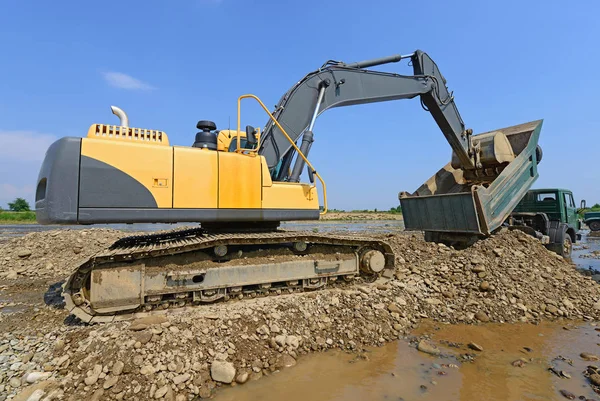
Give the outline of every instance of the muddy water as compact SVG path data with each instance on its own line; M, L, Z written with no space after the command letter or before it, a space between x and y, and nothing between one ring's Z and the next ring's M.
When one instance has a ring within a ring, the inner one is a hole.
M596 281L600 281L600 258L581 257L594 251L600 251L600 236L590 236L588 232L584 232L582 236L582 241L574 245L573 252L573 262L577 264L579 270L581 270L592 276Z
M419 352L406 341L398 341L379 348L370 349L365 360L340 352L328 352L300 358L296 366L259 380L219 392L214 400L221 401L279 400L294 401L317 400L327 401L392 400L398 401L489 400L566 400L558 391L567 390L577 396L595 400L599 399L582 374L589 363L578 357L581 352L597 353L600 349L597 343L600 339L593 326L585 324L578 326L568 323L505 325L499 324L442 326L432 323L426 323L413 334L429 333L442 350L442 356L435 357ZM549 367L566 372L571 378L559 378L549 371ZM483 352L470 350L466 345L472 341L483 347ZM460 354L477 354L472 362L461 359ZM523 357L527 361L523 367L513 366L513 362ZM559 356L572 360L573 366L562 360L552 360ZM444 345L444 341L458 344Z

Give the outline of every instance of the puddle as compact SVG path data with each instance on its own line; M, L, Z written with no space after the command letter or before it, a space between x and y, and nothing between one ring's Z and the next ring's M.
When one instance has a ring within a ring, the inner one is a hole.
M600 252L600 236L590 236L588 232L583 232L581 241L574 245L572 257L573 262L578 265L578 270L585 274L593 277L595 281L600 282L600 258L584 257L595 251Z
M427 322L414 333L429 333L442 350L442 356L435 357L419 352L404 341L397 341L382 347L368 350L368 360L358 359L354 356L339 351L303 356L296 366L261 379L218 392L215 401L273 400L300 401L309 400L332 401L386 400L403 401L420 400L424 401L463 400L566 400L558 391L567 390L576 396L594 400L600 399L588 384L582 373L590 363L578 357L581 352L597 353L600 349L596 343L600 341L599 333L591 325L571 326L571 330L564 330L560 323L502 325L502 324L440 326ZM571 379L559 378L547 369L552 366L570 375ZM468 342L474 342L483 347L483 353L467 349ZM466 353L477 354L474 362L464 361L458 356ZM514 367L512 362L520 358L530 361L522 367ZM573 366L561 360L551 361L559 355L572 360ZM443 345L443 341L463 344L459 348ZM523 347L531 348L531 352L526 351Z

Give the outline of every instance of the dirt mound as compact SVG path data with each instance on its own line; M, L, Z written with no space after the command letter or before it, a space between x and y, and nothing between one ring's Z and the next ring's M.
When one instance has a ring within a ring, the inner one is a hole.
M118 239L131 233L112 229L92 228L84 230L78 230L65 229L30 233L22 237L16 238L0 245L0 278L14 280L25 277L32 278L41 278L63 276L69 275L75 267L86 260L92 255L109 246Z
M440 244L422 243L416 235L408 239L399 235L392 241L399 258L399 267L396 274L397 282L420 307L444 320L451 322L476 320L506 322L537 320L542 317L562 316L573 318L598 317L600 288L593 280L578 273L573 264L547 249L532 237L519 231L500 233L486 240L475 243L472 247L458 251Z
M589 278L581 276L570 263L547 250L535 239L521 232L504 232L464 250L457 250L433 243L425 243L420 235L394 235L386 237L398 254L398 267L394 277L377 283L349 285L344 288L237 301L199 307L194 310L151 317L136 321L89 326L66 326L56 319L67 312L45 308L40 310L35 318L0 337L0 384L9 393L18 393L28 382L45 379L50 381L42 391L46 394L63 395L65 399L158 399L183 400L209 397L217 387L234 383L243 383L294 365L301 354L335 348L359 353L366 345L379 345L404 336L423 319L466 323L533 321L544 319L594 319L600 317L600 287ZM73 241L65 241L55 238L72 253Z

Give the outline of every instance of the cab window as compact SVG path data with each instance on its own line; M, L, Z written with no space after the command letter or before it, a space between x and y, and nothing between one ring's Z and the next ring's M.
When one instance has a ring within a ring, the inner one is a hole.
M234 152L237 148L237 137L234 137L230 144L228 152ZM240 138L240 148L244 149L247 145L247 142L245 138Z
M553 193L538 193L537 195L537 199L535 199L539 202L545 202L552 203L556 201L556 194L552 192Z

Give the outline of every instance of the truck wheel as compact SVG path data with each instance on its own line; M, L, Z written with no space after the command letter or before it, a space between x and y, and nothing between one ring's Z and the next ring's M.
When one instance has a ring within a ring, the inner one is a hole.
M600 231L600 221L591 221L589 225L591 231Z
M571 259L572 249L572 241L571 236L567 233L565 233L562 245L561 256L562 256L567 259Z

